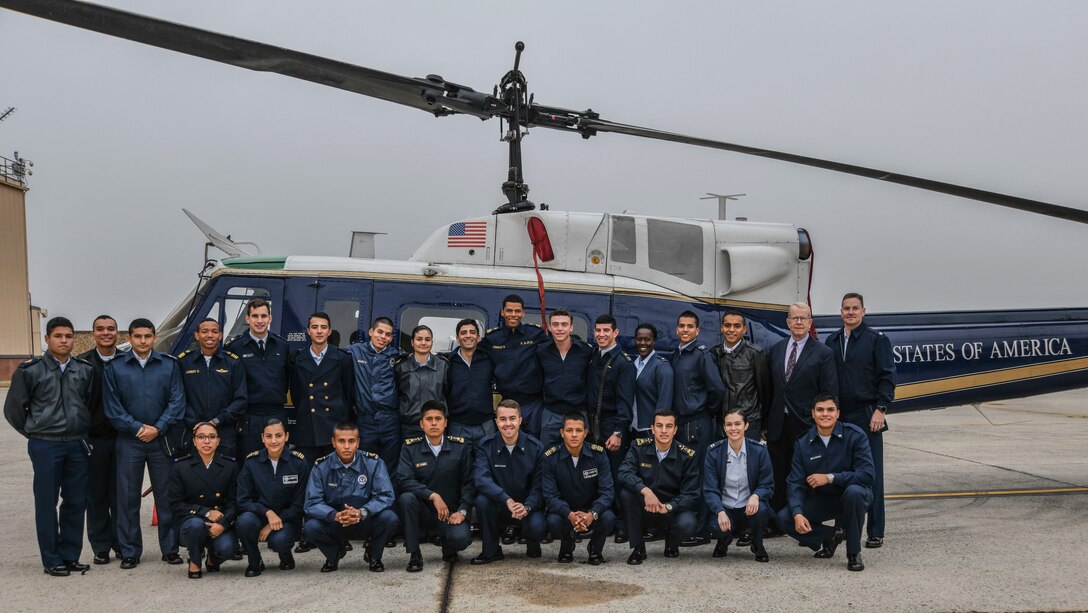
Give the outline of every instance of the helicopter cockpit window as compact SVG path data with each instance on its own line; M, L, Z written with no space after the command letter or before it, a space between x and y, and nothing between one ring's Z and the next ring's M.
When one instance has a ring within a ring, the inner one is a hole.
M239 287L232 287L228 291L223 302L223 317L221 318L224 342L249 330L245 319L247 305L251 300L259 298L270 301L271 295L267 289L261 288Z
M651 269L668 274L695 284L703 284L703 229L697 225L654 219L647 219L649 265Z
M451 351L457 347L455 326L463 319L476 319L482 335L486 332L486 313L482 310L470 307L414 306L405 309L400 316L399 329L399 345L401 350L409 353L413 351L411 344L411 330L419 325L426 325L433 331L432 353L443 353Z
M612 235L610 249L612 262L630 264L636 264L636 234L634 217L618 216L612 215Z

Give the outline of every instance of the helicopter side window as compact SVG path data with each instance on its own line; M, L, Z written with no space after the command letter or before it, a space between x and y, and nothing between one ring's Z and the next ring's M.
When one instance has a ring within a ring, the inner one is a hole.
M358 300L325 300L323 307L324 312L330 316L332 329L336 334L330 336L330 343L340 348L345 348L352 342L358 339L359 305Z
M610 249L612 262L630 264L636 264L636 231L634 218L626 216L618 216L612 215L612 233Z
M486 332L486 313L480 309L467 307L414 306L406 308L401 314L399 325L401 350L409 353L413 351L411 343L411 330L419 325L427 325L433 332L432 353L443 353L451 351L457 347L455 326L463 319L475 319L482 335Z
M701 285L703 281L703 229L697 225L654 219L647 219L649 265L651 269L668 274L692 283Z

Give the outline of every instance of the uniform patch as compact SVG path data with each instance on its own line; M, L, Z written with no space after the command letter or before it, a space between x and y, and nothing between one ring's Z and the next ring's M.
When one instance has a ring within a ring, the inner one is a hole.
M246 353L241 355L242 358L251 358L255 356L255 354L251 353Z
M366 474L360 474L357 480L359 486L361 487L365 486L368 480Z
M603 446L592 444L591 449L598 452L604 452L605 450Z
M216 372L219 373L228 373L231 372L227 369L216 369Z
M284 485L297 484L299 481L298 475L283 475L282 482Z
M546 457L550 456L556 452L557 448L558 447L553 447L543 452Z
M183 373L187 375L192 374L199 374L200 371L195 369L191 370L187 370Z
M810 461L818 460L818 459L822 458L822 454L820 455L814 456L809 458Z
M652 442L653 438L637 438L639 439L635 439L634 444L638 446L643 446L648 444Z
M598 468L591 468L582 471L583 479L588 479L593 478L598 476Z
M652 464L646 463L640 463L640 467L645 468L652 468Z
M461 443L465 443L465 439L463 437L457 436L447 435L446 439L456 442Z
M420 462L422 463L417 463L415 464L415 468L419 468L426 467L428 464L428 462Z

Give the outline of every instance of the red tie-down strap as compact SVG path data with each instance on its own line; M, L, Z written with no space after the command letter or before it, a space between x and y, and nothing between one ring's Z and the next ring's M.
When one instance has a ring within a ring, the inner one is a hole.
M550 242L545 224L538 218L530 217L527 222L527 231L532 245L534 269L538 280L538 290L541 307L541 324L546 333L550 334L546 320L545 290L543 281L538 264L538 260L548 262L554 260L554 253Z

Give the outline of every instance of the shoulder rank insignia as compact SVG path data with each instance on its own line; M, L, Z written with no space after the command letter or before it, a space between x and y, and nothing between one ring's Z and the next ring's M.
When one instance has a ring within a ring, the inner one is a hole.
M416 437L412 438L409 438L405 439L405 445L412 445L418 443L423 440L423 437Z
M657 353L657 357L661 362L668 363L669 361L665 356L658 354Z
M178 463L192 458L191 454L187 455L185 455L174 459L174 463Z
M379 455L373 452L364 451L362 452L365 458L366 457L373 459L380 459Z
M188 351L182 351L182 352L177 355L177 356L179 359L185 357L188 353Z
M720 446L724 443L726 439L722 439L714 442L710 444L707 448L708 451L712 449L716 448Z
M463 444L465 443L465 439L463 437L457 436L447 435L446 437L448 440Z
M696 454L695 450L680 443L677 443L677 447L681 452L686 454L690 457L694 457Z
M629 354L628 354L625 352L621 354L623 357L627 362L631 362L633 361Z
M544 456L547 457L552 455L557 451L558 447L554 446L544 452Z
M259 450L249 453L246 457L246 458L250 458L259 456L260 452ZM297 452L292 452L295 453L299 453Z
M702 351L706 351L706 346L705 344L701 344L696 347L697 349Z
M636 446L643 446L648 444L652 442L653 438L638 438L633 441Z
M306 458L304 454L297 450L293 450L292 449L291 454L300 459L305 460L306 460Z
M240 358L238 355L234 353L229 351L225 351L226 355L236 360Z
M590 448L594 451L599 452L603 452L605 451L604 447L596 444L591 444Z

